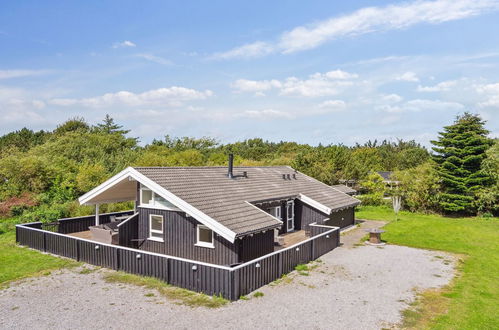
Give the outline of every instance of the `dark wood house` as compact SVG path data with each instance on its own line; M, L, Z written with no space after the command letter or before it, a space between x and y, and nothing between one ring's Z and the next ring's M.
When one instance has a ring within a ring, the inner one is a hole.
M232 167L231 163L228 167L129 167L78 199L81 204L96 206L96 225L99 225L99 204L123 201L135 201L135 215L120 223L120 245L183 258L221 265L232 265L248 261L273 252L279 248L279 237L291 233L301 233L306 237L312 223L343 227L354 225L354 207L360 203L357 199L286 166L268 167Z

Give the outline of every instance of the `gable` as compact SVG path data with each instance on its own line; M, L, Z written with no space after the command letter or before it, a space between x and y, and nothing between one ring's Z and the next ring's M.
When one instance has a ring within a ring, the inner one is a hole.
M224 226L180 198L159 185L134 169L130 167L119 173L79 198L80 205L92 205L97 204L131 200L135 200L136 194L136 181L150 189L155 193L167 200L177 207L191 216L218 234L231 242L235 242L236 233ZM120 199L109 199L113 193ZM120 188L123 188L125 192L120 192ZM133 193L131 187L133 184Z

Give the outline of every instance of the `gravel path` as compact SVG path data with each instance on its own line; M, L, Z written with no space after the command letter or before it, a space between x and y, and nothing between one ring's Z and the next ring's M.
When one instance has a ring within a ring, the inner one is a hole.
M0 329L131 329L144 328L207 329L211 328L234 329L267 328L348 329L377 329L394 325L400 321L400 313L415 297L415 289L421 290L443 286L449 282L454 273L454 257L443 253L390 245L382 247L360 246L356 243L365 233L358 228L342 236L343 245L322 257L318 267L312 270L308 276L300 275L295 272L289 276L292 280L259 289L265 296L235 302L216 310L204 308L192 308L175 304L160 296L144 296L154 291L132 286L108 283L102 280L102 273L111 271L102 269L88 274L81 274L74 270L67 270L48 276L24 280L0 292ZM361 227L366 228L379 227L381 222L364 222Z

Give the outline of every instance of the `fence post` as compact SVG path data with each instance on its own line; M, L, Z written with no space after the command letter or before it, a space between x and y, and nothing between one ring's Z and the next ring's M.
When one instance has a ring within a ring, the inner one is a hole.
M283 272L283 267L282 254L284 253L278 253L278 277L280 278L282 276Z
M43 251L45 252L47 251L46 246L46 233L43 233Z
M171 265L170 258L166 258L167 271L166 272L166 283L169 284L171 283L170 280L171 279L170 274Z
M115 254L114 252L115 262L115 270L119 270L120 268L120 250L122 249L116 248L115 249Z
M80 241L78 240L76 240L76 260L79 261L80 261Z
M311 261L314 260L315 260L315 239L311 240Z

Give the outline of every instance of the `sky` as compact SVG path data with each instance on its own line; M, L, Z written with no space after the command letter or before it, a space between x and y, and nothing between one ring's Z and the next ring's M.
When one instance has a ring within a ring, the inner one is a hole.
M380 140L413 139L427 146L442 128L466 111L481 115L493 137L499 137L499 0L375 1L143 1L18 1L0 2L0 134L23 128L51 130L68 118L83 117L91 124L96 124L109 114L143 143L169 136L212 137L223 143L258 137L274 141L286 140L315 145L335 143L350 145L376 139Z

